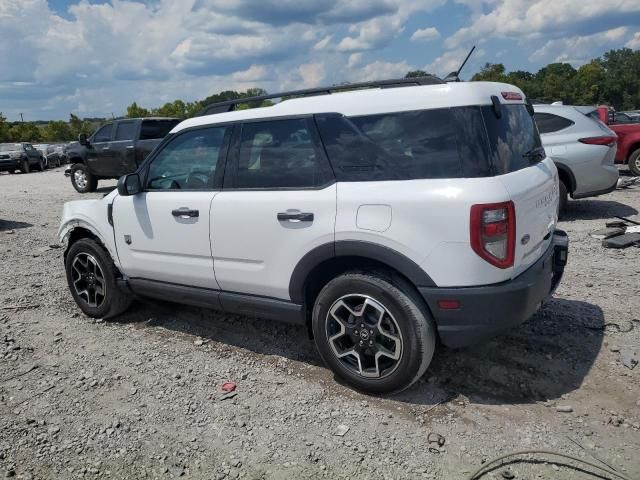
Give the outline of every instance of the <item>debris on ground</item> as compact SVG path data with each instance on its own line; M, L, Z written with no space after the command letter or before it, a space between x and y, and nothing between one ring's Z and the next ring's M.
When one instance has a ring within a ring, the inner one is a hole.
M348 432L350 428L347 425L341 424L339 425L338 425L334 433L335 436L339 436L342 437Z
M237 386L235 382L231 381L227 381L221 385L221 390L228 393L233 391L236 390Z

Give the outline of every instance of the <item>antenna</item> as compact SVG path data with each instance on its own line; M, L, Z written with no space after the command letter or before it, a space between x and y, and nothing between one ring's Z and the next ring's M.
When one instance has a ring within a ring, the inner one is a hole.
M465 65L476 48L475 44L469 52L465 59L462 63L457 71L449 73L444 79L445 82L460 82L460 80L459 75Z

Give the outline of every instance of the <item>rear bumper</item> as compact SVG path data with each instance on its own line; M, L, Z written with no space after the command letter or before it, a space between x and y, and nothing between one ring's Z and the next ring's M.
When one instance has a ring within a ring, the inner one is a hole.
M571 197L574 199L578 199L597 196L606 194L615 191L619 177L618 171L616 167L612 167L614 172L608 172L609 181L605 188L593 191L581 193L576 193Z
M552 295L561 280L566 263L568 250L568 239L565 232L556 229L550 246L538 261L515 279L497 284L478 287L443 288L431 287L419 287L420 292L433 314L442 343L448 347L457 348L481 342L529 319L538 309L543 301ZM441 300L458 300L461 306L457 309L440 309L437 303Z

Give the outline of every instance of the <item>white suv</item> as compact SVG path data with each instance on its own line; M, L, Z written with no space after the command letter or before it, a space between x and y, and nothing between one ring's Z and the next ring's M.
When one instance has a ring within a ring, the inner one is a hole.
M315 95L289 99L268 107L233 111L234 101L212 107L219 113L189 119L176 126L136 172L120 179L117 190L99 200L76 201L65 204L59 237L66 245L65 264L70 291L81 310L91 317L113 316L126 310L134 294L306 325L312 333L321 357L340 379L356 389L373 393L400 391L419 379L430 364L437 337L447 346L458 347L475 343L529 318L558 285L567 259L567 235L557 229L558 173L552 161L546 157L532 116L533 110L517 87L498 83L446 83L434 78L417 86L405 86L402 81L363 85L369 88L336 93L327 89L301 92Z

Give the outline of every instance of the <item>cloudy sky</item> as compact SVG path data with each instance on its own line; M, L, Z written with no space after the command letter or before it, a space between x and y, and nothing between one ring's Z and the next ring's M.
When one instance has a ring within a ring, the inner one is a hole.
M403 76L409 69L420 68L443 76L456 68L473 44L479 48L463 73L470 76L485 62L503 62L509 70L520 69L534 71L552 61L566 61L578 66L612 48L628 47L640 50L640 0L137 0L0 0L0 112L15 121L23 111L26 120L68 119L69 111L84 117L120 115L133 100L150 108L178 98L189 100L200 99L224 89L243 89L259 85L271 91L353 81Z

